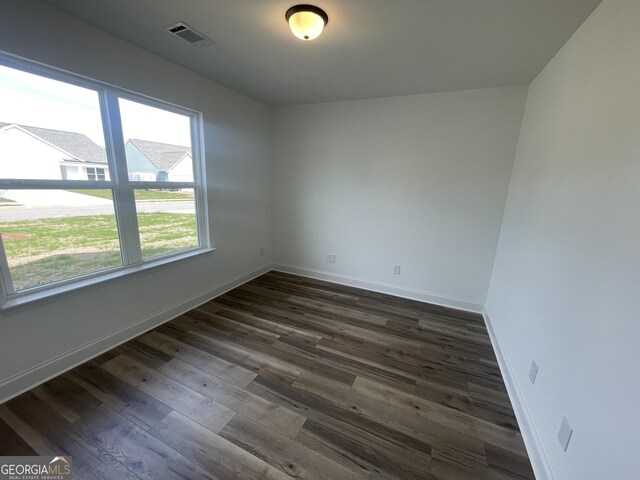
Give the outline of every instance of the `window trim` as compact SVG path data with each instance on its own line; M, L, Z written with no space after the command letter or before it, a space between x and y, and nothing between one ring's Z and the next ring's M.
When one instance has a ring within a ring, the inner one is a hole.
M213 251L209 222L203 136L203 116L200 112L79 75L0 51L0 65L94 91L98 96L107 160L106 167L109 171L109 180L64 180L0 179L0 189L110 189L113 193L113 203L118 232L122 265L85 274L16 292L13 287L8 263L0 237L0 310L4 311L70 293L80 289L100 284ZM129 180L119 105L120 98L189 117L193 168L193 182L149 182ZM189 188L193 189L199 245L144 259L142 255L135 198L135 189Z

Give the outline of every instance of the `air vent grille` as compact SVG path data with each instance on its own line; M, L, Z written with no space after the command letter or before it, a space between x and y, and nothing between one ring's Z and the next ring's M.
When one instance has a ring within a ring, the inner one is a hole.
M213 40L207 37L182 21L177 23L163 28L171 34L179 37L191 44L191 45L199 47L214 44Z

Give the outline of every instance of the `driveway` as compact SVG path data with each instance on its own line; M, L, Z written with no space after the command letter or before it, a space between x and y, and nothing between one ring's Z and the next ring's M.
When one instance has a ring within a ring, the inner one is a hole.
M14 206L10 204L0 204L0 222L7 222L38 219L83 216L114 214L113 206L109 200L104 200L105 204L98 205L70 206L49 206L45 207L35 206L30 207L24 206ZM141 202L137 204L137 211L140 213L161 212L166 213L174 213L195 214L195 208L193 202L172 202Z
M63 190L11 190L4 194L5 197L15 201L27 207L35 207L76 206L99 205L110 205L112 201L88 195L80 194Z

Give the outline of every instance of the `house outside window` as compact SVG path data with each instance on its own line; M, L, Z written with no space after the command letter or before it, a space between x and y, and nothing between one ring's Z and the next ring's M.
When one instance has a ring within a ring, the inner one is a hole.
M0 301L0 307L9 308L87 285L143 270L210 250L206 208L203 153L200 136L201 113L4 55L0 55L0 95L5 100L0 115Z

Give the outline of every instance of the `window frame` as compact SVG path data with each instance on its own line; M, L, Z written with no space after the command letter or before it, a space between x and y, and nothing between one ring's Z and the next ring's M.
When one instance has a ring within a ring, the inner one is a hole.
M213 251L209 222L203 134L203 116L201 112L180 106L47 65L0 51L0 65L94 91L98 96L107 160L109 180L76 180L0 179L0 190L33 189L108 189L112 191L113 203L122 260L121 265L18 291L14 290L10 271L1 236L0 241L0 310L6 310L71 293L79 289L96 285ZM119 105L120 98L189 117L193 168L193 182L165 182L129 181L127 163ZM193 189L197 234L199 245L143 259L138 224L138 216L135 198L135 189L164 189L187 188Z

